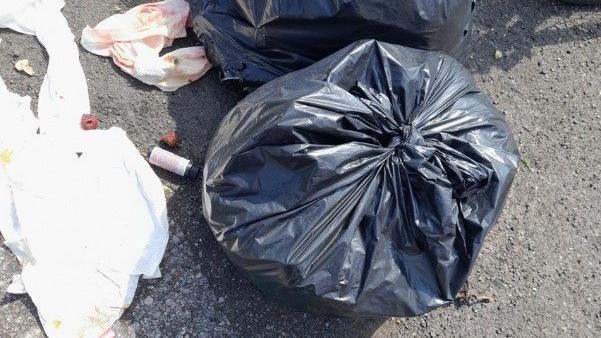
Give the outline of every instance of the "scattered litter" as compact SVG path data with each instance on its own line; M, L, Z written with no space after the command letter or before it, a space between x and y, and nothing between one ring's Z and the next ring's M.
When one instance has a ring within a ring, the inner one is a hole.
M471 306L477 304L484 304L491 303L496 301L496 297L494 295L492 296L485 296L469 295L464 293L457 296L455 301L457 306Z
M230 260L247 274L255 286L279 303L330 314L354 316L409 316L421 314L452 302L472 268L489 232L501 212L519 161L519 153L508 124L486 95L476 87L468 70L455 60L441 53L424 51L371 40L355 43L305 69L289 74L264 85L237 104L223 120L207 152L204 173L202 206L209 225Z
M208 61L203 47L199 46L183 48L159 56L159 52L164 48L171 46L174 39L186 37L186 25L190 9L188 3L183 0L166 0L166 1L144 4L133 8L122 14L116 14L104 20L93 28L88 26L82 31L81 44L89 52L103 56L112 57L115 64L132 76L147 84L156 86L165 91L173 91L202 77L212 66Z
M48 337L98 337L107 332L131 303L140 277L160 277L158 268L168 240L168 226L165 197L160 181L121 128L83 132L80 123L83 114L89 114L89 101L85 77L78 59L78 50L68 25L60 11L65 2L57 0L6 1L0 9L0 26L36 36L48 52L49 64L39 95L37 119L30 109L31 97L10 93L0 78L0 158L0 230L6 245L20 262L22 269L19 277L15 277L7 292L18 293L27 292L36 306L40 320Z
M528 170L531 171L532 166L529 160L526 156L522 156L521 160L521 164Z
M503 56L503 52L497 49L494 54L495 59L498 60L502 58Z
M11 284L7 287L6 292L6 293L15 295L26 294L27 292L23 283L23 282L22 278L20 274L16 274L18 275L13 275L13 278Z
M29 60L27 59L23 59L18 61L15 63L15 69L19 71L23 72L30 76L31 76L35 75L34 71L32 67L29 63Z
M148 161L152 164L161 168L179 175L193 179L197 179L200 173L200 169L189 160L156 146L152 146L149 150L148 155Z
M96 115L90 114L86 114L82 116L81 123L81 128L84 130L93 130L98 129L99 125L99 121Z
M160 142L166 145L171 148L177 148L179 145L179 139L175 131L170 131L160 138Z
M225 1L191 1L194 31L203 43L212 62L221 67L224 81L241 82L249 89L285 74L306 67L352 43L364 39L373 39L414 48L445 52L460 58L466 54L466 43L472 20L473 0L438 0L434 1L414 0L316 0L294 1L266 0L229 0Z
M496 297L495 293L490 296L486 296L484 295L478 296L474 294L469 294L469 284L467 280L464 284L463 288L459 291L455 300L455 304L458 306L471 306L475 304L487 303L496 302Z

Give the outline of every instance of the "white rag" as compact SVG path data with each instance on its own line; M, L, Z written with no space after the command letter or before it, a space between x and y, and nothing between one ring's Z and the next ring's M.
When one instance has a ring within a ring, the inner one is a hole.
M115 64L132 76L147 84L156 86L165 91L173 91L202 77L211 67L203 47L198 46L194 47L181 48L161 56L158 55L163 48L171 46L174 39L186 37L186 26L190 9L189 4L183 0L167 0L165 1L143 4L133 8L123 14L116 14L104 20L93 28L85 27L81 37L81 45L90 52L98 55L112 57Z
M48 51L49 65L39 96L39 118L35 118L30 109L31 97L10 93L0 77L0 193L0 230L7 245L22 265L21 275L15 276L7 292L28 293L36 306L41 323L48 337L98 337L107 332L131 303L140 277L160 277L159 267L168 241L168 223L165 195L160 180L121 129L83 131L79 126L82 114L89 113L89 100L85 78L78 59L78 51L67 23L60 11L64 4L62 0L22 0L6 2L0 9L0 26L35 35Z

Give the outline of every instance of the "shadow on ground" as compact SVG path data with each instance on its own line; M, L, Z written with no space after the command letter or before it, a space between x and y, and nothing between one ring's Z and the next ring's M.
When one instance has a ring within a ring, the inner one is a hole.
M473 29L470 47L470 59L469 64L472 71L481 74L488 73L493 65L498 65L505 70L511 69L522 60L531 58L535 49L543 46L571 42L582 42L599 37L599 29L601 22L592 22L586 19L576 25L568 26L563 22L547 23L547 19L552 16L568 17L590 11L601 11L601 6L575 6L549 0L526 0L522 1L506 0L488 0L486 4L486 12L480 8L475 11L475 28ZM500 63L490 62L496 49L503 51L504 56ZM494 8L513 8L513 11L495 11ZM503 45L502 41L511 41L511 45ZM478 7L484 6L481 1Z

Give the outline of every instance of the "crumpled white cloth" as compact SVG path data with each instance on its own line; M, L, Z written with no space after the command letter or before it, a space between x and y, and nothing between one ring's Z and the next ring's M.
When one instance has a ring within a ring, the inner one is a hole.
M168 239L168 223L165 195L160 181L122 129L84 131L78 126L82 113L89 112L87 86L78 58L78 52L71 33L60 10L65 3L55 0L21 0L6 3L0 9L0 27L7 27L28 34L35 34L47 49L50 62L39 96L39 118L35 118L30 109L31 97L10 93L0 77L0 231L7 245L22 265L21 275L13 277L13 283L7 291L18 293L27 292L35 304L46 334L50 337L97 337L105 333L131 303L140 277L160 277L159 268Z
M156 86L165 91L173 91L202 77L211 67L202 46L181 48L161 56L158 55L163 48L171 46L174 39L186 37L186 26L190 9L189 4L183 0L167 0L137 6L122 14L116 14L104 20L93 28L88 26L83 29L80 43L84 48L92 53L113 58L114 63L127 73L147 84Z

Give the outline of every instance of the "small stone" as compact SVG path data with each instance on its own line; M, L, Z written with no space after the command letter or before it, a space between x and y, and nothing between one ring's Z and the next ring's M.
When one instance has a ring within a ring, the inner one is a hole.
M149 296L144 299L144 304L147 305L152 305L153 303L153 298Z
M494 54L495 59L498 60L502 58L503 56L503 52L497 49Z
M30 76L31 76L35 75L34 71L31 65L30 64L28 59L23 59L21 60L20 60L15 63L15 69L19 71L23 72Z

